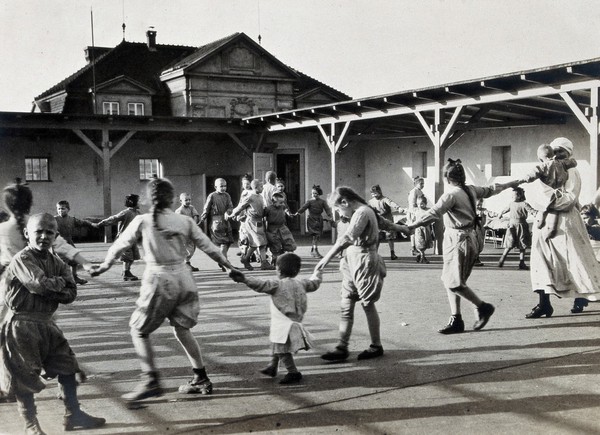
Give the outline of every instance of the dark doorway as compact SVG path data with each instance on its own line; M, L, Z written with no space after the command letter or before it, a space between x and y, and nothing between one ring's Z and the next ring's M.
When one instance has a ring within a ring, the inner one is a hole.
M299 203L301 198L300 194L301 190L300 181L300 153L280 154L278 153L276 157L276 172L279 178L283 179L284 181L288 204L291 212L296 212L302 204ZM289 227L291 231L300 231L300 217L289 218Z

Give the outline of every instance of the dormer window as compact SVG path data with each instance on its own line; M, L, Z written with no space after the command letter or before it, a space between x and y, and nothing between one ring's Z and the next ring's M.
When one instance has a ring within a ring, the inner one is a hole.
M139 116L144 116L144 103L128 103L128 115Z
M120 111L119 110L119 102L114 102L106 101L104 102L103 103L103 114L108 115L119 115Z

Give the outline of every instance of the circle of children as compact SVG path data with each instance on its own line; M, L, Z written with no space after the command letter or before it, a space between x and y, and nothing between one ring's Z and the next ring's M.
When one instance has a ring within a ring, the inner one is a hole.
M146 186L151 211L140 215L137 195L128 195L125 210L96 224L69 217L69 202L59 201L56 216L45 213L29 216L33 198L30 188L18 182L5 188L2 195L11 218L0 224L0 257L3 324L0 333L0 385L5 400L15 401L29 434L43 434L36 416L34 394L45 388L41 378L58 378L65 409L64 430L102 427L106 419L92 416L81 409L75 386L85 378L67 341L52 317L60 304L70 304L77 298L77 284L86 284L76 273L78 263L94 277L106 271L119 259L123 262L123 280L138 280L129 267L140 255L136 244L142 243L146 266L136 307L130 319L131 335L142 368L142 382L122 397L129 403L163 395L149 335L168 319L192 366L193 378L179 389L180 393L210 394L213 386L206 372L200 347L190 330L196 325L199 312L198 293L192 273L198 271L190 262L196 248L202 250L237 282L271 296L271 324L272 360L260 373L275 378L281 362L287 371L280 384L298 383L303 377L294 364L294 352L310 348L311 336L301 324L308 305L306 293L318 290L323 270L334 257L340 257L341 287L341 316L337 346L321 356L326 361L340 361L349 358L348 347L353 324L355 303L359 302L365 313L371 340L369 347L358 355L358 360L381 357L384 353L380 336L380 320L375 305L380 297L387 268L377 249L381 241L388 241L392 260L396 259L393 245L399 234L409 237L417 262L429 263L424 251L432 246L431 223L442 218L444 226L442 279L450 305L451 319L439 332L446 335L465 331L460 309L461 298L476 306L475 331L484 327L494 312L494 306L481 300L467 284L472 268L478 264L483 242L484 219L493 216L482 207L482 200L512 187L514 200L504 212L510 216L499 267L513 248L520 250L520 269L528 269L524 262L525 249L532 247L531 270L532 289L539 294L539 302L526 317L552 316L550 294L575 298L574 312L581 312L589 300L598 300L600 272L587 233L598 239L597 207L578 207L581 180L572 155L574 146L567 138L560 138L538 148L539 162L526 177L490 186L467 186L465 172L460 160L448 160L444 172L446 191L431 209L423 193L424 179L416 176L407 211L385 196L379 186L373 186L369 203L350 187L337 187L326 202L319 186L312 187L312 197L295 213L289 212L283 182L272 172L266 173L266 183L245 175L239 205L234 208L224 178L215 180L215 191L208 196L201 215L191 204L191 196L183 192L179 197L181 207L171 210L176 194L168 179L154 178ZM72 244L73 230L80 225L103 226L118 223L118 235L101 264L92 265ZM307 229L312 237L311 255L319 260L310 278L298 278L302 259L292 252L297 248L285 217L301 214L308 210ZM240 221L241 262L246 270L252 270L251 259L256 254L263 270L277 269L277 279L260 279L238 270L228 259L228 249L234 242L230 221ZM337 241L323 257L317 248L325 219L333 220L331 205L339 216ZM536 181L542 186L545 203L535 211L526 202L520 184ZM393 223L392 211L408 213L407 223ZM532 236L526 221L528 213L537 213ZM205 221L209 222L210 238L198 226Z

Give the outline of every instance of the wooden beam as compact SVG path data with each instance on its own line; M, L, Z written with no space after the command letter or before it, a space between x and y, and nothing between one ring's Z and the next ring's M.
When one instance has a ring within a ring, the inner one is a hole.
M110 158L112 158L129 140L135 133L137 132L133 130L128 132L127 132L121 140L111 149L110 154Z
M591 126L590 122L577 104L571 97L568 93L560 93L560 95L567 104L573 113L582 124L588 133L591 134L591 129L590 131Z
M423 116L420 112L414 112L415 115L420 122L423 128L428 136L432 142L435 142L435 138L433 133L429 125L426 121Z
M99 155L99 157L103 158L103 154L94 143L94 142L85 135L82 131L77 129L73 129L72 131L86 144L95 152Z
M450 120L446 126L440 138L440 146L444 147L444 143L448 137L454 130L457 122L464 108L465 107L458 107L454 111Z
M248 157L252 159L252 151L240 140L236 134L232 133L228 133L228 135L242 150Z

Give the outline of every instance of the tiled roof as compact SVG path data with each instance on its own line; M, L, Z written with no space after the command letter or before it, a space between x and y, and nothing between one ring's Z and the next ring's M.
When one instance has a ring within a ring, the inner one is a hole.
M321 88L326 90L333 94L334 96L343 100L351 99L351 97L338 90L319 81L296 69L292 68L295 72L299 75L300 79L297 87L300 93L308 91L315 88Z
M113 49L99 56L95 61L95 69L96 83L101 83L121 75L127 76L159 92L164 90L163 85L158 78L165 66L178 59L184 58L195 51L196 47L157 44L155 51L150 51L145 43L123 41ZM76 89L82 91L91 88L93 83L92 72L92 64L88 64L35 98L38 100L63 90L71 91Z
M198 48L191 54L182 59L173 62L165 68L163 72L184 68L192 64L201 59L232 40L237 37L241 33L237 32L233 34L217 40L202 46Z

